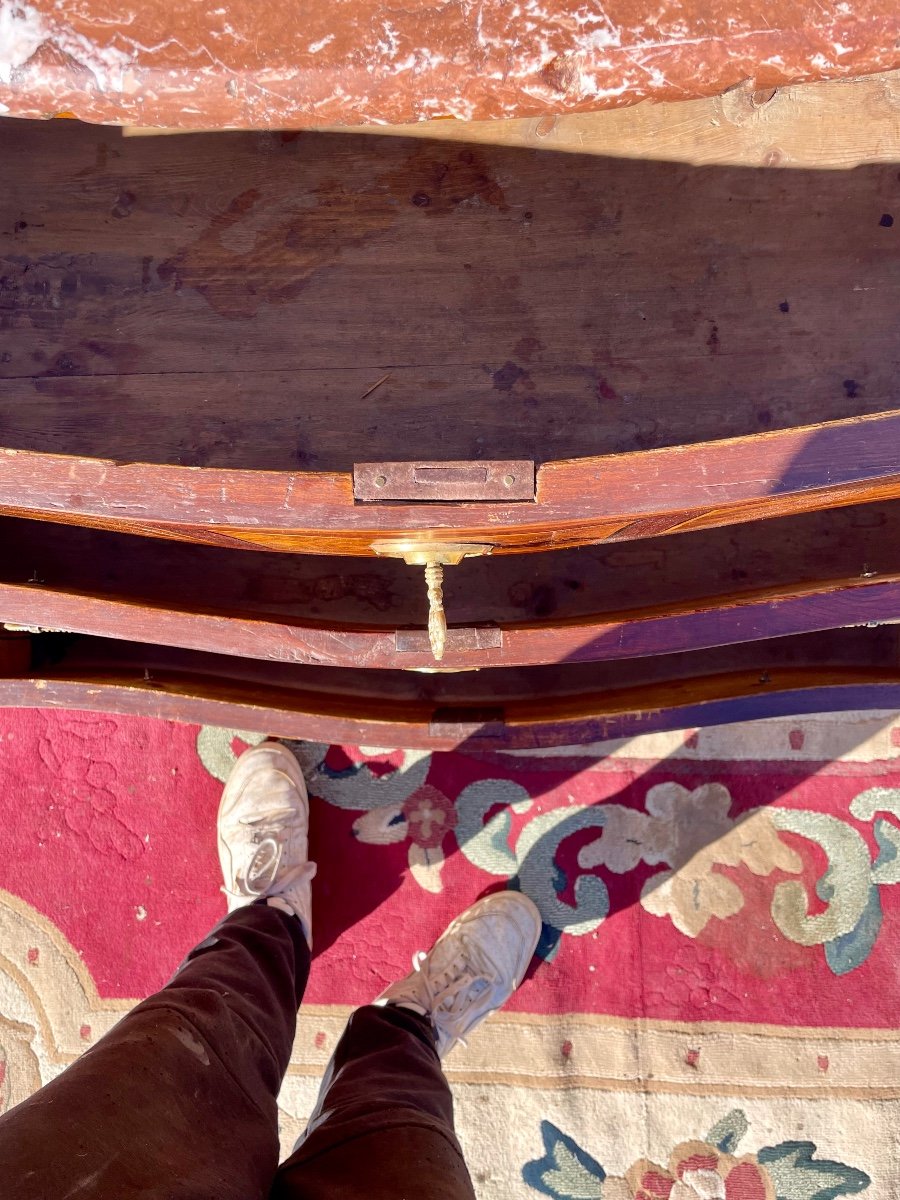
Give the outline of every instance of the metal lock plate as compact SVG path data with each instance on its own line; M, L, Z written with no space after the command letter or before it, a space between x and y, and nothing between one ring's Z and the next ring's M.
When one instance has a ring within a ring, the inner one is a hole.
M353 471L354 498L359 501L373 502L382 501L442 502L465 501L535 501L535 466L532 460L490 460L486 461L420 462L391 462L355 464Z

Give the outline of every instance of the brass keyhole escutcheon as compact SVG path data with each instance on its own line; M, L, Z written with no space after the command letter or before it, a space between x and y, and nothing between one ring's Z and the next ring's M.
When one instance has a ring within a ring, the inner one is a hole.
M491 544L469 543L446 543L406 539L392 541L386 540L373 543L371 548L378 556L401 558L409 565L424 566L429 609L428 618L428 635L433 656L436 661L442 661L446 645L447 623L443 600L443 575L445 566L456 565L464 558L489 554L493 548Z

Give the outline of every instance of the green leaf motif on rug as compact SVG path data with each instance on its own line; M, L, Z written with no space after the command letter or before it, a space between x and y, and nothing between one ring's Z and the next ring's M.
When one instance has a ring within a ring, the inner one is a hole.
M535 1190L555 1200L602 1200L602 1183L605 1178L604 1169L572 1140L549 1121L541 1121L541 1131L545 1152L542 1158L526 1165L523 1169L523 1179Z
M208 726L202 726L198 734L196 743L198 756L206 771L214 778L224 783L230 774L237 760L234 745L235 740L250 746L257 745L266 739L266 735L257 732Z
M724 1153L734 1155L740 1142L747 1133L749 1126L748 1120L742 1110L734 1109L729 1114L714 1125L707 1135L706 1141Z
M871 1181L864 1172L834 1161L815 1159L816 1146L812 1143L789 1141L776 1146L760 1149L757 1161L765 1167L775 1186L777 1200L835 1200L839 1197L857 1194L867 1189Z

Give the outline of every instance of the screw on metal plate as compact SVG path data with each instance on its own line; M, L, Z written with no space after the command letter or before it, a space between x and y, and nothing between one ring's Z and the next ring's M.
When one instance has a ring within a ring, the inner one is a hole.
M447 625L443 602L443 571L445 566L458 564L464 558L489 554L494 546L487 544L474 544L429 542L410 540L384 541L372 543L372 550L379 556L401 558L409 565L424 566L429 607L428 634L432 653L436 661L442 661L446 645Z

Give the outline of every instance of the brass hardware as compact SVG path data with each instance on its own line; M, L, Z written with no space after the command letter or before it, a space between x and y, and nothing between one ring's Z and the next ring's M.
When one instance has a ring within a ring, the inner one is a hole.
M404 669L410 672L425 674L449 674L460 673L477 672L481 668L449 667L421 667L410 667Z
M433 461L358 463L353 468L354 500L364 502L407 501L421 502L535 502L536 466L532 460L480 460L447 462Z
M443 565L435 561L429 561L425 567L425 579L429 604L428 627L429 640L435 660L439 661L443 658L447 628L446 617L443 605Z
M436 661L442 661L446 644L447 626L443 602L443 567L450 565L457 565L463 558L490 554L493 545L417 541L410 540L383 541L372 543L372 550L379 556L401 558L409 565L416 565L425 567L425 579L429 604L428 633L432 653Z

